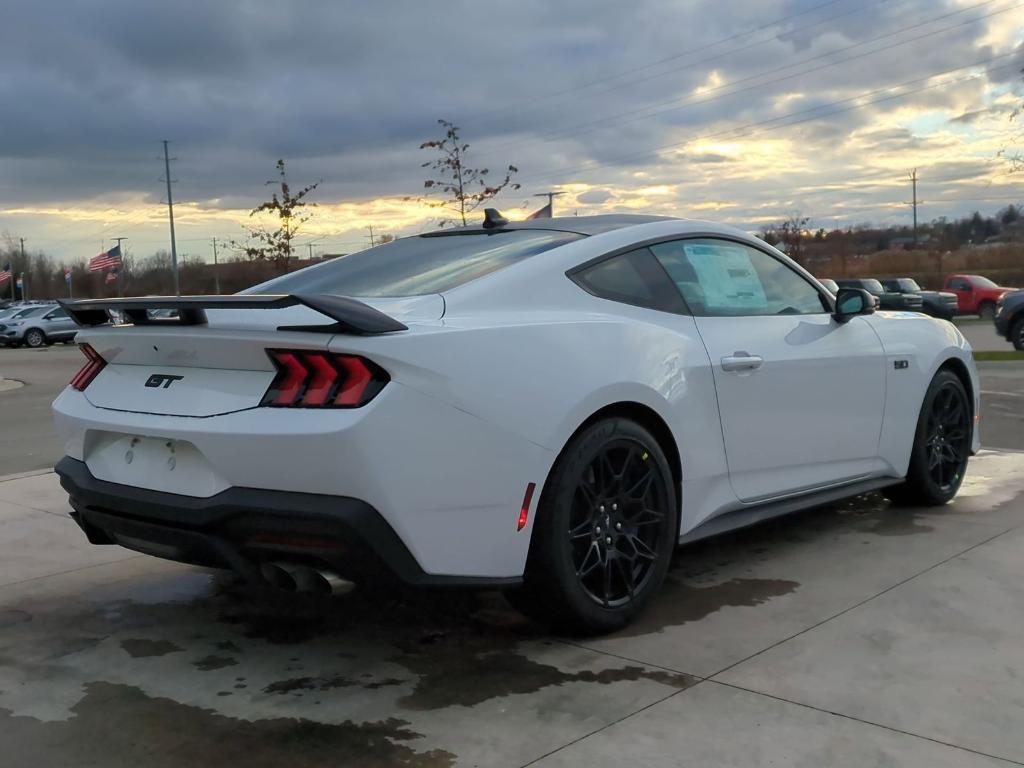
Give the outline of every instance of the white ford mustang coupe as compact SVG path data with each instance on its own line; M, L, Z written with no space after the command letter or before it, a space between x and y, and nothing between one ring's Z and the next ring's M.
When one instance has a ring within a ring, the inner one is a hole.
M225 568L293 590L344 590L383 571L411 584L506 588L518 607L565 630L603 633L628 623L659 588L677 544L878 488L897 503L941 505L957 494L970 455L978 450L979 387L969 345L953 324L911 312L875 312L872 296L856 288L832 294L787 256L739 230L703 221L622 215L509 222L491 209L481 225L414 236L293 272L236 295L67 301L87 363L53 405L67 455L56 467L80 525L91 543L114 544L188 563Z

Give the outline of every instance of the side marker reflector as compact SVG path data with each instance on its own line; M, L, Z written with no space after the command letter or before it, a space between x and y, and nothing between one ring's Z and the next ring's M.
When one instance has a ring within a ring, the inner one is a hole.
M521 531L528 523L530 506L535 489L535 483L531 482L527 486L519 516L517 526L517 531Z

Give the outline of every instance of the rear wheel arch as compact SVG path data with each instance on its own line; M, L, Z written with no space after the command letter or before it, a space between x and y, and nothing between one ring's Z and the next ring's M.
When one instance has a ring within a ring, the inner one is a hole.
M672 474L673 481L677 490L677 507L681 507L681 495L678 491L682 481L682 471L681 460L677 441L666 421L653 409L640 403L631 401L621 401L607 405L596 411L584 420L573 432L565 442L566 446L579 433L595 422L608 418L625 418L635 422L646 429L658 442L668 461Z

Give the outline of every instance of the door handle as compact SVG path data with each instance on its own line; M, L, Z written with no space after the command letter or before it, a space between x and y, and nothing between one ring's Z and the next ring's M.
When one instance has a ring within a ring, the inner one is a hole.
M744 371L758 369L764 362L763 357L739 351L730 356L721 358L721 366L724 371Z

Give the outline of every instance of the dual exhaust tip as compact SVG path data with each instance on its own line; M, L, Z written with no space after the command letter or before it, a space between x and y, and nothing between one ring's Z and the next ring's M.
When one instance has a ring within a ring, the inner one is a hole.
M351 592L355 587L354 583L332 572L304 565L285 562L264 562L260 568L260 573L267 582L283 591L316 595L345 594Z

